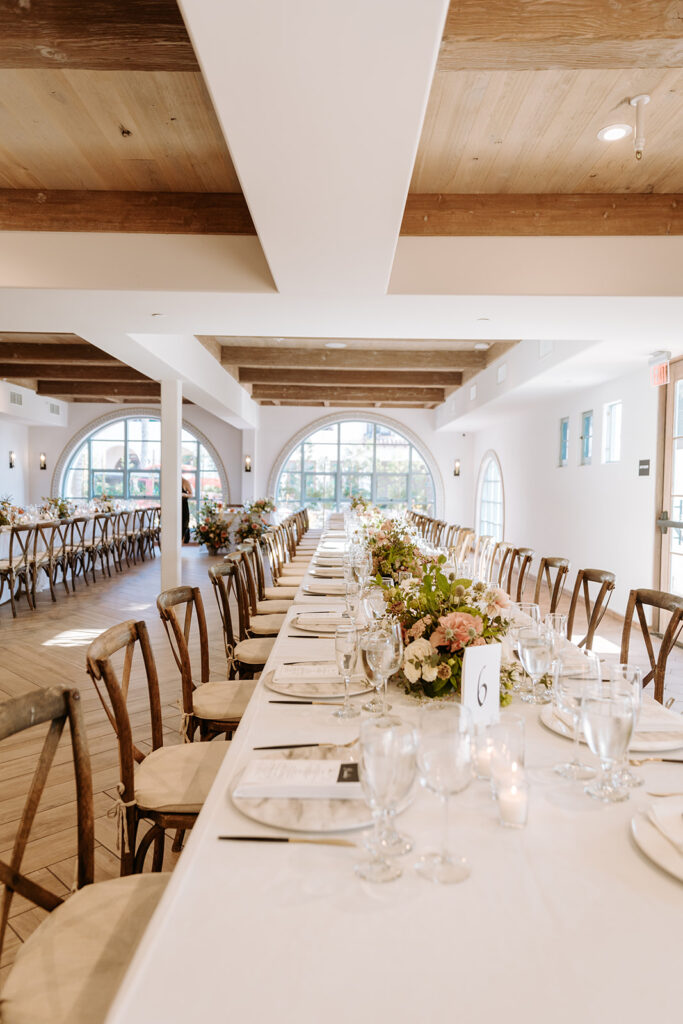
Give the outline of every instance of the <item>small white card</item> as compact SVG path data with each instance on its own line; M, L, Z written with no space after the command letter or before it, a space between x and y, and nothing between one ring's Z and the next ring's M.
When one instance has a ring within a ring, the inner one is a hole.
M253 759L248 763L234 792L234 796L246 798L323 799L359 799L363 797L358 774L358 764L331 760L283 760Z
M501 644L495 643L466 648L464 653L461 686L461 703L470 709L474 724L485 724L498 720L500 705L500 690Z

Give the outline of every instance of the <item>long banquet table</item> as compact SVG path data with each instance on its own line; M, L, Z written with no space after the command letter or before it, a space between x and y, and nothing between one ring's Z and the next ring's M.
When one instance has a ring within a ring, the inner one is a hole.
M357 734L358 719L337 723L328 707L268 704L275 695L259 683L209 796L108 1016L109 1024L205 1021L353 1024L455 1020L471 1022L520 1021L584 1022L679 1021L682 1015L683 885L644 858L629 836L630 818L651 800L645 790L683 792L683 765L652 764L641 769L646 784L625 803L606 806L585 797L580 785L552 779L548 768L569 755L569 743L540 724L537 709L515 700L511 710L524 715L531 794L528 827L511 831L500 826L487 782L477 781L452 800L452 846L467 856L473 872L465 883L439 887L417 877L411 867L418 854L440 842L441 808L435 796L422 789L396 823L415 839L415 851L403 859L404 877L381 886L360 882L352 869L366 851L340 847L220 842L219 834L265 835L277 833L242 816L231 804L229 786L257 745L350 740ZM290 638L291 609L263 675L291 656L332 656L333 642ZM394 713L415 718L416 704L395 690L389 694ZM296 605L333 607L340 599L299 596Z

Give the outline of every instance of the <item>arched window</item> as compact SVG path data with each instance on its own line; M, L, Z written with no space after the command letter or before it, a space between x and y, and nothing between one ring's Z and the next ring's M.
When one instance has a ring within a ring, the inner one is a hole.
M284 460L277 480L276 502L280 511L289 511L306 505L318 523L327 511L341 511L349 506L350 498L357 493L383 508L392 509L417 508L433 515L435 507L435 493L434 480L425 460L412 443L397 431L379 422L360 420L344 420L324 425L299 441Z
M497 541L502 541L504 526L504 497L502 475L500 466L497 456L492 452L487 452L482 462L478 495L478 511L477 518L479 535L490 535Z
M115 497L145 503L160 497L161 424L158 417L132 416L113 420L94 430L77 445L68 461L62 476L60 495L75 500L87 500L105 493ZM190 513L196 516L198 501L212 497L223 498L221 475L214 459L204 444L189 429L182 429L182 474L192 485L194 497L190 499Z

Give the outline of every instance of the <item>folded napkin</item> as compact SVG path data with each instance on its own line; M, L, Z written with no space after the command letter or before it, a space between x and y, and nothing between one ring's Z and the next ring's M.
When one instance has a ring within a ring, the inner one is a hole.
M315 557L314 564L318 566L333 567L343 567L344 563L344 556L341 554L336 554L322 555L322 554Z
M282 664L274 671L273 682L290 682L295 681L303 683L338 682L343 684L343 678L339 673L335 662L318 661L292 664ZM356 673L351 678L352 682L365 682L365 678L361 673Z
M647 816L650 821L664 837L668 839L678 852L683 856L683 815L680 798L676 798L670 802L665 799L650 806L647 812Z
M646 733L679 733L683 745L683 716L656 703L647 702L641 707L636 730L637 734Z
M247 765L233 794L239 798L322 799L362 799L362 791L358 776L358 764L333 760L307 760L253 759Z
M343 566L326 566L318 565L310 570L311 576L326 578L343 578L345 570Z
M328 594L341 595L345 594L345 580L328 580L321 582L312 580L306 584L306 589L311 593L324 595Z
M293 620L292 624L299 628L314 631L322 631L331 632L336 630L337 626L344 624L350 624L350 619L339 614L322 614L313 612L309 614L301 613Z

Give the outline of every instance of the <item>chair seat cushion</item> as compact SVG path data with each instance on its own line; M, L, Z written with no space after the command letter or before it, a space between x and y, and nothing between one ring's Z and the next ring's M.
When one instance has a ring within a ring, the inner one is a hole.
M275 638L251 638L241 641L236 644L234 651L235 658L240 662L250 665L265 665L275 642Z
M300 584L304 580L305 576L301 574L296 575L283 572L280 578L283 585L288 586L292 586Z
M193 713L199 718L223 721L231 721L241 718L253 693L255 684L252 680L236 681L213 681L197 686L192 695L193 705Z
M270 614L286 614L293 603L293 599L266 600L257 602L257 612L259 615Z
M277 636L285 620L285 614L263 614L261 615L251 616L249 629L251 633L258 637L261 636Z
M103 1022L144 932L171 875L167 873L150 873L119 878L86 886L70 897L51 914L20 948L15 963L2 991L2 1024L37 1024L44 1021L53 1024L99 1024Z
M289 599L293 600L296 596L298 591L298 587L287 587L283 585L283 586L264 587L264 595L267 600L272 600Z
M136 767L135 780L135 797L140 809L184 813L198 813L202 806L228 748L226 743L188 743L175 746L161 747L153 751Z

